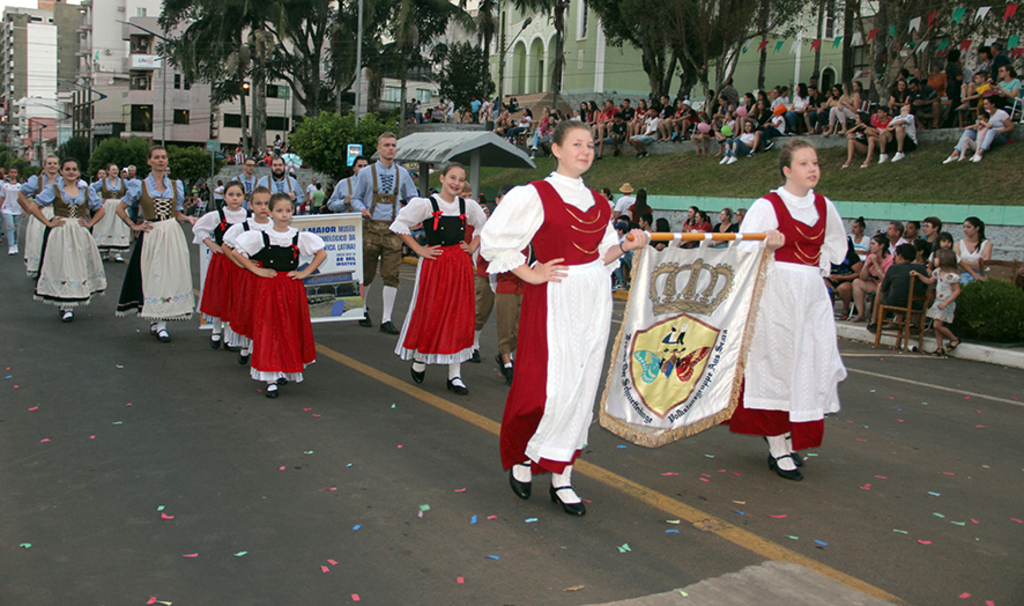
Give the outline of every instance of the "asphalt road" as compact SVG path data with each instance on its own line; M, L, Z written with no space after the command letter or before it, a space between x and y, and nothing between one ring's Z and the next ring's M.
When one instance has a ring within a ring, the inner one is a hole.
M431 366L423 386L412 385L406 365L393 354L395 338L350 323L315 325L320 354L302 384L285 386L278 400L266 399L231 354L209 348L197 320L170 326L173 342L163 345L147 334L145 321L113 317L125 265L107 265L109 292L62 325L55 308L34 302L19 257L0 257L0 370L0 557L0 605L143 605L152 599L181 605L444 604L595 604L662 593L775 559L797 561L868 594L916 605L1024 605L1024 417L1022 372L984 364L879 351L858 343L840 343L851 376L841 387L843 412L828 419L824 447L806 453L805 482L788 482L767 471L764 442L718 428L656 450L633 447L595 425L574 482L589 508L586 518L566 517L541 488L527 503L512 496L500 464L495 433L507 390L491 359L497 346L492 321L483 335L484 364L463 366L470 395L462 398L445 391L445 370ZM402 319L411 291L412 267L405 267L396 318Z

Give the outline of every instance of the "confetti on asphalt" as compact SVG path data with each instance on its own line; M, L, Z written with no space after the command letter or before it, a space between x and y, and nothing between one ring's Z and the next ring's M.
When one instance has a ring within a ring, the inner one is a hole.
M525 518L525 523L534 523L538 521L538 518L527 518L526 520Z
M398 450L399 449L401 449L404 447L401 445L397 445Z
M430 508L429 504L422 504L424 505L420 505L420 510L421 512L425 512L430 510Z
M120 421L116 421L118 422L113 422L112 425L121 425L124 423Z
M739 515L745 515L745 512L737 510L734 510L734 514L735 513Z
M354 526L352 530L354 531L358 531L361 527L361 525L358 525L358 524Z
M957 596L961 599L966 599L971 597L971 594L966 592L965 592Z
M940 518L944 518L946 517L942 514L941 513L933 512L933 515Z
M617 448L620 449L627 449L627 446L625 445L618 445Z
M680 474L676 472L664 472L666 473L661 473L662 476L677 476Z
M94 440L96 437L95 435L91 435L89 438L90 440Z
M33 546L29 543L23 543L19 545L20 548L24 548L27 549L32 547Z
M770 518L777 519L782 519L787 518L787 515L783 515L785 514L781 515L771 515L767 516Z
M46 438L41 440L40 439L40 443L48 443L52 441L48 438Z
M919 543L923 545L930 545L933 543L930 541L918 540Z
M715 455L709 454L708 454L703 455L707 458L715 458Z
M965 526L967 522L963 522L951 521L951 525L952 524L960 526Z
M710 480L706 478L702 477L698 479L702 480L700 481L710 482Z
M487 555L486 558L494 560L498 560L500 559L499 556L495 555Z
M393 403L391 406L392 409L396 408L396 404Z
M739 501L733 500L732 502L736 504L745 505L746 503L746 501Z
M828 546L828 543L818 540L813 541L817 544L821 546Z
M1012 518L1010 518L1013 522L1024 524L1024 520L1019 519L1010 517Z
M314 451L304 451L305 456L306 455L310 455L314 454Z
M577 586L569 587L564 589L563 591L566 592L573 592L578 591L584 589L585 585L579 585Z
M456 579L457 584L464 584L464 577L461 577L461 576Z
M322 490L327 491L337 491L337 488L335 487L326 487Z
M323 573L327 573L331 571L330 570L329 567L322 565L320 567Z
M932 496L938 497L942 495L941 494L936 492L933 492L929 491L928 494Z
M286 466L281 466L279 469L279 471L284 471L286 470Z
M980 524L980 522L972 518L970 521L975 524Z
M151 605L156 604L157 600L157 598L156 597L152 597L146 602L147 606Z
M174 516L170 516L164 513L161 513L161 519L168 520L174 519Z
M664 533L674 533L678 534L680 531L676 529L668 529L664 531L666 532Z
M318 418L322 416L319 414L312 414L312 416Z
M471 518L470 524L477 524L477 515L473 515Z
M799 540L799 537L792 535L787 535L787 538L794 540Z
M30 408L28 408L28 411L35 411L39 409L39 406L34 406Z
M495 515L492 515L487 517L488 520L495 520L499 518Z
M667 523L677 525L681 523L681 520L677 519L673 520L666 520Z
M457 493L461 493L466 492L467 489L466 488L463 488L459 489L455 489L454 492Z
M876 475L875 478L885 480L888 478L885 476Z
M236 557L242 557L246 555L247 555L248 552L246 551L242 551L232 554Z
M351 594L352 601L357 602L361 601L360 600L360 596L357 594Z
M680 589L679 592L682 597L689 597L689 594L685 591Z
M165 506L163 505L161 505L157 507L157 511L163 511L165 508Z
M869 483L859 487L862 490L870 490L872 485Z
M303 411L308 412L312 410L312 408L303 408Z
M192 554L185 554L181 557L186 558L197 558L199 554L198 553L194 553Z
M333 566L335 566L339 563L338 562L332 559L328 559L327 562Z
M617 548L620 553L630 552L631 550L628 544L629 543L621 545Z
M909 534L908 531L897 529L893 529L893 532L900 533L905 535Z

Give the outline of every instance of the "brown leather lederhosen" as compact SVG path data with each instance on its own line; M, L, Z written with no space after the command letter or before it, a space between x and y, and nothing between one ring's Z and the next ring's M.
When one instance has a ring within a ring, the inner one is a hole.
M168 220L174 217L176 213L175 209L177 197L176 182L170 179L170 199L166 199L162 198L158 199L154 198L149 194L145 178L141 183L141 190L139 198L139 205L145 219L151 222Z
M402 243L400 237L389 229L398 212L398 196L400 191L400 168L396 165L396 173L393 194L380 194L376 168L376 164L369 167L373 181L372 203L369 210L371 218L363 220L363 242L364 252L363 259L364 269L363 280L365 285L369 285L373 280L377 271L378 258L381 264L380 270L382 280L386 286L399 287L399 274L402 261L401 256ZM373 220L373 215L378 204L391 204L393 217L389 220Z
M120 188L117 190L109 190L107 184L109 180L105 178L101 180L101 197L103 200L114 199L122 199L126 191L126 183L124 179L120 179Z

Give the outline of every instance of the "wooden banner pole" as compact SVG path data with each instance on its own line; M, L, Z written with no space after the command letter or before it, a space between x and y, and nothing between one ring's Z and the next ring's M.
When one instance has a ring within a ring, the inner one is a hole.
M701 241L705 240L718 241L749 240L765 240L768 234L762 233L749 233L745 234L731 233L693 232L683 233L661 232L648 233L652 241L671 241L675 240L688 241ZM632 234L627 234L626 239L632 242L633 238Z

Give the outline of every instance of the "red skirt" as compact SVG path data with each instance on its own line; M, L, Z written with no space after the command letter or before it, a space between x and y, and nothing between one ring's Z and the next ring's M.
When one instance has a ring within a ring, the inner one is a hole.
M421 261L417 283L417 293L414 306L404 332L402 346L405 350L428 356L451 356L472 348L474 343L475 309L474 274L470 257L459 245L440 248L442 255L434 259Z
M221 253L213 253L208 266L200 304L200 311L207 316L224 319L228 309L226 301L230 294L231 287L230 276L230 267L234 267L234 263Z
M246 269L239 268L232 274L232 294L229 315L231 330L237 334L251 338L253 314L256 304L255 300L257 284L263 279Z
M792 446L795 451L819 447L822 443L824 427L824 420L804 422L792 422L787 411L751 409L744 407L743 393L741 392L738 405L730 419L723 424L728 424L732 433L765 436L776 436L791 432Z
M251 361L251 368L259 372L301 373L306 365L315 361L316 355L306 292L302 281L289 278L286 272L278 272L274 278L263 278L256 276L254 308L260 312L253 316L252 334L253 346Z

